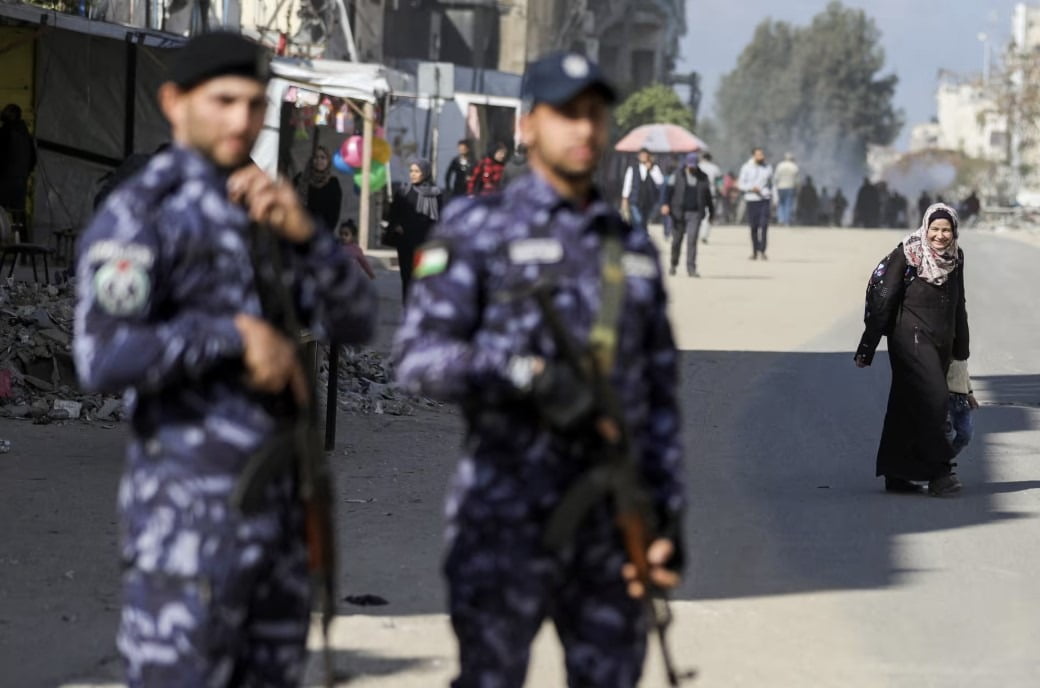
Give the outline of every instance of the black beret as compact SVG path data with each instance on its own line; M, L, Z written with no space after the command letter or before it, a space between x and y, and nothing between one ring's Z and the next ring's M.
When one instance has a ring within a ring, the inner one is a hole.
M270 78L270 53L265 47L239 34L226 31L217 31L199 35L189 40L178 52L172 66L170 80L183 90L189 90L210 79L223 76L241 76L251 78L266 84Z

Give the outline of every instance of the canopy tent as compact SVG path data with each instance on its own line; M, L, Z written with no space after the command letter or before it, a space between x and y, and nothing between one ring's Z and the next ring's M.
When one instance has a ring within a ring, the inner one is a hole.
M372 195L369 182L372 163L372 141L375 135L377 105L385 113L384 105L392 90L391 80L401 81L401 77L382 65L326 60L306 60L275 58L272 63L272 78L267 91L268 104L264 128L253 150L253 161L270 173L289 172L288 157L291 148L293 134L289 130L284 106L289 89L294 87L326 96L346 99L360 105L363 115L364 161L357 222L359 243L366 248L371 247L370 236L374 235L374 216L371 210ZM315 144L322 140L321 132L315 132Z

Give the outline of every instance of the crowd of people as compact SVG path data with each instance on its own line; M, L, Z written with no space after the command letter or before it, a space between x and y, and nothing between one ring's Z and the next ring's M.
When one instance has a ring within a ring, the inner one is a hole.
M723 173L708 151L688 152L663 169L647 149L625 170L619 199L606 198L594 183L617 93L596 64L573 52L542 57L527 68L520 154L496 143L479 162L464 140L441 188L428 160L411 160L408 181L393 188L382 242L397 249L406 308L392 347L398 385L461 407L468 437L448 498L447 605L459 648L457 686L523 684L532 640L547 618L559 629L570 684L630 688L640 681L649 626L657 624L664 653L664 593L680 584L685 562L683 516L686 505L678 398L678 355L669 320L662 270L646 225L659 214L671 242L668 271L675 276L685 248L685 274L697 278L698 245L708 242L712 221L747 219L754 260L767 260L769 223L841 226L848 204L841 190L819 189L789 153L775 168L758 146L737 173ZM297 346L301 328L337 343L364 343L374 335L378 297L352 221L339 225L343 192L322 146L293 184L270 177L248 160L264 122L265 52L244 37L219 32L195 37L182 49L158 98L176 140L103 200L79 247L75 359L84 390L135 393L126 466L119 495L123 597L118 642L129 685L297 685L304 669L312 596L308 581L329 573L316 565L313 532L330 517L313 513L315 477L304 472L314 400ZM956 209L921 194L921 227L892 251L874 272L856 366L869 367L882 336L888 336L893 386L876 468L888 491L950 496L962 489L951 462L971 430L954 408L975 406L966 367L969 345L959 227L980 210L974 192ZM863 227L906 226L911 212L906 197L865 179L852 209L853 223ZM0 201L25 199L22 166L0 178ZM13 114L5 109L0 146L13 151Z

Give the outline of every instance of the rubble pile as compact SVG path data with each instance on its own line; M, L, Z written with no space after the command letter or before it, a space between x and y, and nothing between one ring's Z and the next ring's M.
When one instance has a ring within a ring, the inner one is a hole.
M120 397L85 394L78 389L71 349L74 308L74 288L70 285L44 285L0 279L0 418L32 419L36 423L70 420L113 422L123 420L127 412ZM434 408L437 403L429 399L411 396L392 384L394 367L385 353L342 347L340 351L338 401L339 409L349 413L364 414L413 415L417 407ZM317 392L323 400L327 390L328 360L322 351Z
M71 350L74 303L74 288L68 284L58 286L5 280L0 280L0 417L31 419L38 423L66 420L120 421L125 413L120 398L82 394L78 387Z
M434 408L441 404L427 398L411 396L394 384L393 365L388 355L377 351L355 349L351 347L341 347L339 361L338 400L339 408L346 412L360 414L383 414L399 416L413 416L417 407ZM329 368L327 355L322 355L317 388L318 395L324 400L327 390Z

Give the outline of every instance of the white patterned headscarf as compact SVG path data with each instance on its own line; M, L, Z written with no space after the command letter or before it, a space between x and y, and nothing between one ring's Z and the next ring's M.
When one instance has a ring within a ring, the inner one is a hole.
M951 272L957 268L959 263L957 239L958 235L959 218L955 209L943 203L937 203L930 206L924 214L921 227L903 240L903 248L908 264L915 268L919 277L932 284L941 285L946 282ZM928 227L937 217L949 219L953 228L954 239L944 252L936 251L927 240Z

